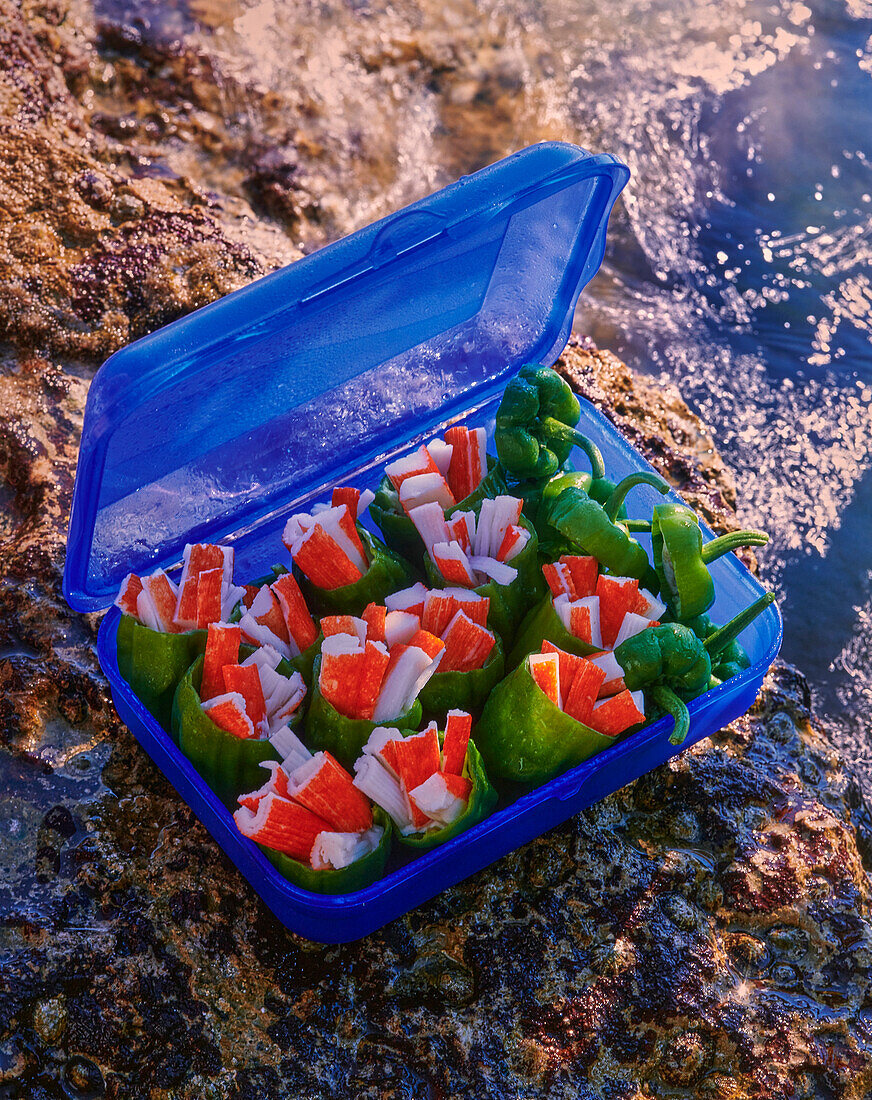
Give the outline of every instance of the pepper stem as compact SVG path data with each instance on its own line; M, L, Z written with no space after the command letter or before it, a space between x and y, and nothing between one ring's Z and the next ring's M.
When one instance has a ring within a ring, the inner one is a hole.
M592 472L592 481L605 477L604 461L598 447L589 439L577 430L553 417L540 417L540 424L550 437L559 439L565 442L571 442L585 453L591 464Z
M669 486L662 478L651 472L637 472L626 477L618 483L603 507L606 514L611 521L615 522L619 511L629 491L637 485L646 484L655 488L662 494L669 492Z
M775 595L767 592L738 614L726 624L722 626L704 641L703 645L710 657L714 657L724 650L757 616L775 601Z
M669 687L658 685L649 689L651 696L656 704L674 717L674 729L670 737L670 742L675 745L682 744L686 739L690 726L690 718L687 706Z
M723 535L704 545L701 554L703 563L707 564L722 556L726 553L742 547L751 546L761 546L767 544L769 540L769 536L763 532L750 530L743 530Z
M651 521L636 519L624 519L619 522L626 528L628 532L634 533L639 532L650 532L652 529Z

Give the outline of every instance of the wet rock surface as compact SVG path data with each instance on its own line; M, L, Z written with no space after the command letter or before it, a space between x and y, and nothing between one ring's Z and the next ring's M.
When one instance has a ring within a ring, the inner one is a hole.
M152 43L139 24L100 21L87 9L0 2L0 332L5 340L0 377L0 867L0 1098L151 1098L562 1097L862 1098L872 1093L872 925L869 890L870 823L857 789L810 713L808 688L797 670L776 664L753 711L719 734L359 944L324 948L289 934L267 911L117 719L94 653L96 618L70 613L60 594L64 544L84 400L95 363L121 343L299 254L276 224L306 223L313 242L323 233L306 195L314 142L278 133L247 166L237 195L213 193L175 170L158 179L154 165L178 132L206 151L216 109L208 59ZM734 486L704 429L675 393L653 388L606 352L576 341L560 366L720 531L733 525ZM372 70L424 62L397 43L369 59ZM448 84L456 62L448 50L426 62ZM105 77L101 103L87 95Z

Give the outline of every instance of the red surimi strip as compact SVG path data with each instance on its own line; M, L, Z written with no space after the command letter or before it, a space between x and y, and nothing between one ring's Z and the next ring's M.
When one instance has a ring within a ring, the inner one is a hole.
M408 516L416 528L431 555L433 546L449 540L449 533L443 511L437 503L431 502L420 505L409 510Z
M337 487L332 488L331 507L340 507L346 504L352 517L357 519L361 493L360 490L352 487Z
M445 654L440 667L441 671L469 671L480 668L485 664L495 644L495 636L485 628L471 621L462 610L458 610L444 634Z
M240 626L220 623L211 623L208 628L200 692L201 701L205 702L225 692L222 670L224 666L238 663L241 637Z
M258 623L250 612L246 612L240 617L239 624L242 634L242 641L250 645L273 649L283 657L288 658L292 656L290 645L274 635L267 626Z
M286 573L276 579L271 586L272 591L276 597L284 617L290 639L296 651L292 656L297 656L312 645L316 639L318 632L298 583L291 573Z
M254 726L245 709L245 700L241 694L234 692L218 696L202 704L203 711L218 727L242 739L253 738L256 734Z
M275 794L283 798L288 798L288 775L283 766L275 761L263 761L262 766L269 769L270 773L269 777L259 789L240 795L237 799L238 805L246 807L255 812L260 801L270 793Z
M511 525L507 528L503 539L495 555L498 561L507 562L511 560L521 552L529 540L531 534L525 529L516 525Z
M599 702L594 707L588 725L606 736L616 736L632 726L645 721L644 704L641 691L635 693L625 690L619 694Z
M448 472L453 452L453 447L444 441L437 438L430 441L426 446L429 453L440 473L447 480Z
M390 660L389 652L382 642L366 641L363 666L358 691L356 716L362 719L372 719L381 688Z
M605 648L612 648L626 614L634 608L638 601L639 585L637 579L603 574L598 577L596 584L596 594L600 602L600 620L602 643Z
M438 637L423 629L419 629L409 641L409 645L421 649L429 657L433 659L439 656L445 650L445 643Z
M179 628L174 622L175 608L178 594L175 586L163 570L159 569L150 576L142 578L142 589L137 598L137 613L141 621L152 629L169 633L178 632ZM220 609L216 619L221 618Z
M559 662L556 654L531 654L527 659L529 671L535 683L551 700L556 706L561 707L559 668Z
M126 614L137 617L137 599L143 587L142 581L137 574L129 573L123 580L114 603Z
M451 583L471 588L476 587L476 581L471 562L458 543L441 542L433 545L431 549L431 555L435 564L444 578Z
M554 653L558 659L561 691L564 699L571 687L576 672L583 660L580 656L564 651L546 639L542 641L541 653Z
M447 714L442 747L442 771L448 774L461 775L465 764L467 749L472 727L472 717L469 713L459 710L450 710Z
M348 615L325 616L320 621L320 629L325 638L341 634L350 635L357 638L363 644L367 639L367 622L363 619Z
M268 627L272 633L286 643L290 641L290 636L281 606L277 598L269 586L265 584L259 590L249 610L257 622Z
M404 785L407 793L440 769L440 755L437 732L432 726L421 733L401 739L388 741L378 754Z
M470 471L468 429L462 426L453 426L445 432L445 442L452 447L451 459L446 477L456 500L461 501L472 492Z
M435 668L437 663L418 647L410 645L396 645L390 652L390 661L386 671L372 719L378 722L391 721L397 718L405 712L415 699L420 688Z
M327 590L332 590L355 582L363 576L363 572L349 557L331 535L327 534L320 525L314 525L296 545L294 553L294 562L315 586Z
M222 617L222 602L223 568L215 568L201 572L197 579L197 629L206 629L210 622L220 621Z
M402 484L407 478L424 473L433 472L439 473L438 468L426 447L422 445L413 454L402 457L386 465L385 471L398 493Z
M565 597L561 596L553 600L554 608L565 628L574 636L598 649L603 649L600 630L598 597L588 597L571 602Z
M599 698L616 694L624 690L626 686L623 677L623 671L612 651L609 651L593 655L588 659L602 669L605 675L605 679L599 690Z
M228 587L232 580L233 549L211 544L189 544L184 548L183 565L174 617L176 624L186 630L195 628L198 620L197 609L198 577L202 572L220 567L225 573ZM227 568L229 557L229 574Z
M425 599L428 593L426 586L420 582L416 584L386 597L385 602L388 611L401 611L415 614L420 618L423 613Z
M465 553L469 554L472 549L472 538L470 530L471 525L468 518L472 513L460 513L446 521L451 541L458 543Z
M605 678L605 673L591 662L579 657L570 688L564 690L564 698L563 711L581 723L588 724L601 686Z
M403 833L408 833L414 829L411 806L399 781L383 763L378 756L370 753L365 749L354 765L355 774L354 785L387 813ZM391 731L400 737L399 731L395 730Z
M227 665L221 670L226 693L238 693L244 699L245 711L251 722L256 735L264 731L266 727L266 706L259 673L257 666Z
M364 669L365 655L363 646L357 638L344 635L335 635L324 640L321 653L321 665L319 677L319 687L322 695L338 712L348 717L355 717L361 679Z
M347 548L343 547L361 571L365 572L368 564L364 547L356 526L355 512L347 504L335 509L330 509L330 513L335 511L339 512L338 525L350 544L357 553L358 557L351 554Z
M385 605L370 603L364 610L361 617L366 622L366 639L373 641L386 642L386 625L387 609Z
M353 783L352 777L329 752L318 752L309 760L299 766L289 776L288 791L291 798L322 818L337 832L359 832L370 828L372 824L372 813L368 800Z
M542 571L553 597L567 596L570 600L574 598L574 592L571 576L568 569L563 563L543 563Z
M308 862L316 839L319 833L330 830L328 823L298 803L282 798L270 792L259 803L255 812L243 805L233 816L239 830L242 834L259 843L282 852L301 861Z
M559 563L569 571L573 591L571 594L574 599L582 599L595 594L599 567L597 559L591 556L564 555L559 558Z
M640 633L644 630L656 625L643 616L632 612L627 612L624 616L619 630L611 648L616 649L626 640Z

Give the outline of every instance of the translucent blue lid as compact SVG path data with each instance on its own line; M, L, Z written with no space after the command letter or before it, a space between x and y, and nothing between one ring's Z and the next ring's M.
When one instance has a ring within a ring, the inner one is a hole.
M567 341L578 296L602 262L608 214L630 171L610 154L593 155L566 143L531 146L148 336L114 354L97 373L89 391L77 471L64 578L64 597L79 611L108 607L127 572L145 573L177 563L189 541L230 541L255 529L322 484L335 484L348 472L496 393L525 361L553 363Z

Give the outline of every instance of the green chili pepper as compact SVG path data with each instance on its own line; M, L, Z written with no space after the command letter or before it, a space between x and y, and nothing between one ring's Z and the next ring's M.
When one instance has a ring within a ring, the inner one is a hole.
M390 818L378 807L373 807L373 818L375 823L383 828L384 832L378 845L372 852L342 869L315 870L309 865L267 846L259 845L262 851L284 877L302 889L317 893L336 895L353 893L373 883L383 875L390 849L392 826Z
M715 595L714 583L707 567L712 562L726 553L744 546L758 546L768 543L768 534L756 531L738 531L724 535L704 545L698 519L691 509L679 504L667 502L653 508L652 535L654 566L658 576L663 597L672 616L679 621L693 619L707 611L714 603Z
M497 413L494 440L498 457L503 468L515 478L548 478L556 474L568 457L573 446L578 446L586 453L597 471L602 470L602 458L596 446L576 429L581 409L577 398L568 385L551 367L527 363L507 386Z
M587 727L559 709L534 681L524 662L504 679L491 693L475 731L476 742L491 775L525 783L542 783L578 764L616 741Z
M712 678L712 659L718 657L759 614L775 600L773 594L765 594L704 640L700 639L689 626L678 623L671 623L647 629L628 639L615 650L615 657L624 672L624 680L629 691L644 688L655 704L674 716L675 724L670 740L674 745L684 742L689 730L689 715L685 701L696 697L708 689Z
M586 656L599 651L597 647L589 644L567 631L554 608L551 595L547 594L527 615L520 626L507 662L507 667L511 669L517 666L528 654L540 652L542 643L546 639L564 651L581 656Z
M407 561L391 551L377 538L359 524L357 528L370 566L362 577L351 584L329 590L318 588L295 566L294 572L309 607L316 615L343 614L359 616L369 603L383 604L387 595L405 588L414 582L413 570Z
M145 706L154 716L165 730L171 731L173 699L178 684L197 656L204 653L207 634L203 629L180 634L163 633L148 628L130 615L122 614L118 627L116 645L118 670Z
M487 777L481 755L471 739L467 748L467 755L462 774L471 781L472 787L466 809L454 822L439 829L405 835L397 831L397 838L400 844L422 851L429 850L442 844L477 824L489 815L495 807L498 796Z
M321 661L320 654L314 661L312 690L307 697L308 706L304 725L306 745L311 751L328 750L350 772L376 725L385 725L406 729L414 729L421 723L422 711L420 700L416 700L406 713L389 721L376 722L363 719L353 719L340 714L321 693L319 683Z
M217 726L202 709L199 692L203 668L202 655L194 663L179 683L175 696L172 713L173 730L181 750L225 805L235 808L238 795L260 788L265 781L266 773L260 765L264 761L281 759L269 739L239 738ZM242 647L240 653L241 660L253 651L248 647ZM298 726L301 715L295 715L291 727ZM289 670L280 663L277 670L286 675Z
M370 515L381 530L386 544L390 549L422 569L426 552L425 546L416 528L400 504L398 495L388 476L384 474L376 495L369 508ZM449 515L458 510L474 510L486 496L493 498L507 492L504 476L494 457L487 455L488 473L474 491L448 511Z
M521 620L532 605L538 602L546 589L538 557L538 541L532 524L522 515L518 524L529 532L531 537L521 551L507 564L517 570L517 577L507 585L499 585L492 579L474 589L476 593L489 599L488 628L494 631L502 638L511 638ZM428 555L424 565L428 583L433 587L445 588L448 584Z
M479 713L492 689L503 678L505 667L504 652L500 637L496 634L496 642L487 660L481 668L464 672L457 671L437 672L429 680L419 696L425 717L443 717L450 710L455 709L474 714Z
M592 555L612 574L644 580L646 588L656 583L646 552L638 542L630 537L625 527L616 520L618 511L630 489L640 484L650 485L662 493L668 492L668 484L653 473L640 472L627 476L616 486L605 505L599 504L578 487L565 488L548 509L547 521L571 546L574 551Z

